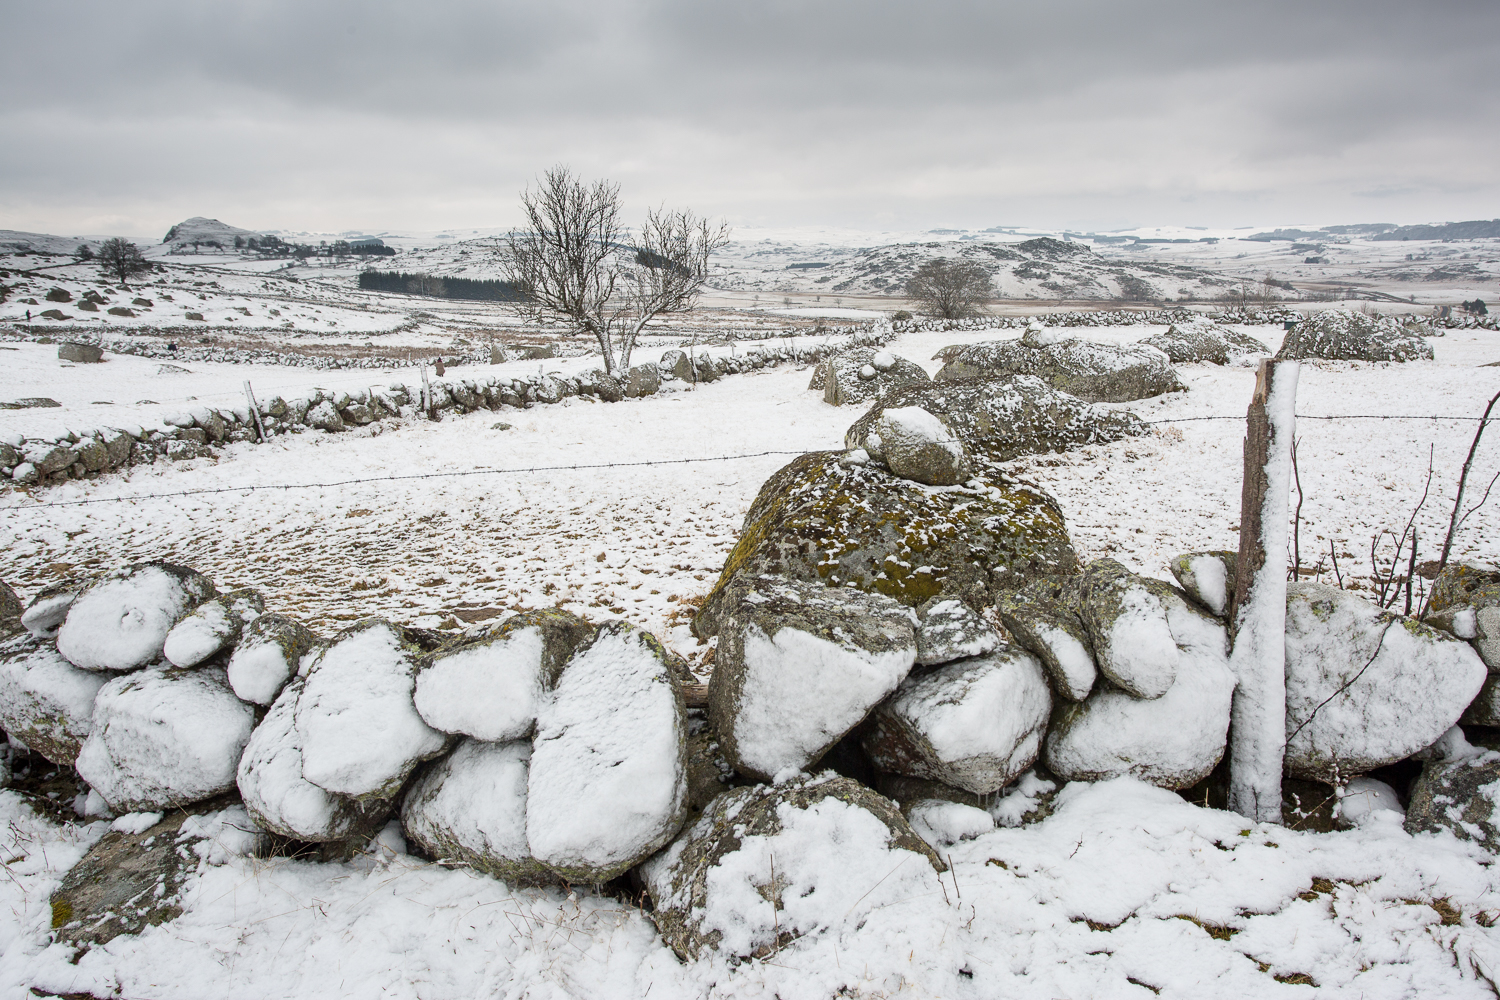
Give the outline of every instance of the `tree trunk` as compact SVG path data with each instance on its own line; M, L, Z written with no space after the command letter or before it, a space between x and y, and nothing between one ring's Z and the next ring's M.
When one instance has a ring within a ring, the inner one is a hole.
M1281 788L1285 739L1285 662L1286 564L1291 467L1290 448L1295 432L1295 395L1299 371L1298 362L1261 361L1254 395L1247 414L1239 546L1235 588L1228 611L1231 665L1239 682L1233 697L1230 749L1230 808L1259 822L1281 822Z

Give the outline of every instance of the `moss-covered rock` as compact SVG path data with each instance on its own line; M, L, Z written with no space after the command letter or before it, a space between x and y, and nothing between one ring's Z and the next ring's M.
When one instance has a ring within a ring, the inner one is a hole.
M997 605L998 616L1017 642L1040 659L1058 696L1075 702L1084 700L1093 689L1098 673L1090 638L1080 615L1079 577L1036 579L1019 590L1003 595Z
M22 630L0 641L0 728L25 743L27 747L57 764L72 766L90 730L94 698L109 677L75 667L58 654L54 644Z
M716 635L728 588L740 576L778 576L883 594L914 608L940 595L962 598L975 608L992 604L998 594L1041 576L1076 572L1077 561L1057 502L1038 489L983 476L958 487L924 487L869 465L842 465L836 452L814 452L795 459L766 482L748 512L740 535L714 588L692 625L700 639Z
M943 381L896 390L883 398L847 430L844 440L848 448L867 448L871 430L887 408L919 407L939 417L962 443L971 456L985 462L1006 462L1023 455L1062 451L1090 444L1099 444L1148 433L1149 427L1136 415L1096 406L1048 386L1042 379L1029 375L1015 376L1005 375L958 382Z
M1433 347L1422 337L1387 317L1370 316L1344 308L1317 313L1299 322L1288 332L1275 358L1280 359L1358 360L1403 362L1434 358Z
M1500 753L1488 751L1448 761L1436 761L1427 763L1413 788L1404 827L1409 833L1449 831L1459 839L1478 843L1491 854L1500 853L1500 827L1495 812L1497 793L1500 789Z

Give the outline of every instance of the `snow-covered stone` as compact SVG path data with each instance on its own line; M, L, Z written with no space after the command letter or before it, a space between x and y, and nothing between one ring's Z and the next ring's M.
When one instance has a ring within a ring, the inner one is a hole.
M89 584L74 600L57 635L57 650L77 667L94 670L132 671L159 659L168 632L186 612L215 596L213 584L203 575L191 569L164 563L150 563L131 566L107 575Z
M886 463L893 473L902 478L932 486L948 486L963 482L972 476L973 468L963 443L952 433L940 418L917 406L884 409L865 437L864 447L871 456Z
M1470 644L1411 619L1387 612L1353 593L1310 581L1288 584L1285 639L1286 657L1286 770L1294 776L1325 781L1345 778L1396 762L1434 743L1455 723L1478 694L1489 672Z
M54 763L72 766L82 743L89 733L95 696L108 678L97 672L81 670L69 663L57 652L54 644L23 631L0 642L0 729Z
M992 816L985 810L978 807L941 799L927 799L915 803L904 812L914 832L936 850L945 850L957 843L993 832L996 824Z
M986 619L960 600L934 598L917 609L918 624L916 629L917 663L929 666L986 654L998 648L1002 641L998 632Z
M1220 623L1190 607L1184 600L1168 595L1164 601L1168 624L1180 655L1173 685L1162 695L1151 700L1137 698L1113 686L1102 686L1081 703L1063 703L1055 710L1045 744L1045 763L1059 777L1068 781L1094 781L1127 775L1167 788L1188 788L1209 774L1223 755L1230 721L1231 698L1237 682L1228 664L1227 632Z
M343 417L330 401L324 400L309 409L306 415L306 423L312 426L332 433L344 430L346 425Z
M55 638L66 617L68 610L82 589L78 582L69 580L48 587L35 596L22 614L21 623L33 634L40 638Z
M1056 694L1071 701L1083 701L1092 690L1098 674L1090 639L1079 612L1078 582L1076 578L1035 580L1020 590L1004 595L995 607L1001 621L1020 645L1038 657L1046 670Z
M846 430L845 447L868 449L868 438L888 408L920 408L940 418L947 429L963 443L971 460L1006 462L1023 455L1063 451L1089 444L1099 444L1148 433L1149 427L1135 414L1092 404L1052 388L1035 376L1016 376L956 382L922 383L890 392Z
M1355 777L1347 783L1339 800L1339 819L1344 826L1358 826L1373 819L1379 813L1391 814L1397 822L1404 821L1405 811L1394 788L1387 783L1368 777Z
M739 787L717 797L699 819L668 848L641 867L641 876L654 905L651 916L668 945L684 960L692 961L712 955L764 958L796 939L839 934L862 925L871 913L899 901L941 892L936 875L946 868L890 801L852 780L828 774L798 778L780 784Z
M868 348L853 348L831 356L817 366L810 388L823 390L825 402L836 406L860 404L908 386L930 383L930 378L922 367L909 360L891 355L890 364L883 368L872 363L878 351Z
M1158 698L1172 686L1179 656L1162 601L1149 582L1132 574L1115 560L1103 559L1089 563L1080 582L1080 617L1088 633L1098 669L1122 690L1140 699Z
M686 711L672 672L669 655L655 638L620 621L601 627L593 641L573 655L539 714L530 765L526 819L527 839L533 856L561 877L574 882L602 882L613 878L663 847L679 831L686 814Z
M1315 313L1299 322L1286 334L1276 359L1307 359L1385 361L1402 362L1434 358L1433 347L1420 334L1400 325L1392 318L1366 315L1345 308Z
M937 780L979 794L995 792L1029 767L1037 758L1052 706L1050 691L1039 660L1017 647L1007 645L986 656L955 662L909 678L871 715L871 724L861 741L866 752L879 771Z
M467 739L452 754L431 764L405 795L401 816L405 836L438 861L463 863L514 885L535 885L556 880L554 875L531 855L527 837L527 792L531 746L529 741L494 743Z
M948 361L933 379L939 383L1008 375L1030 375L1039 377L1052 388L1090 402L1124 402L1185 390L1166 354L1151 346L1112 344L1072 338L1054 343L1033 346L1020 340L995 341L969 345Z
M1169 568L1187 594L1217 616L1225 616L1235 585L1235 574L1238 556L1236 552L1218 550L1182 554L1170 561Z
M260 705L269 705L276 700L279 693L297 672L303 659L317 642L316 636L302 624L284 615L271 613L261 615L246 625L228 662L227 675L232 688L240 699Z
M307 668L305 685L295 711L295 727L302 750L304 778L329 791L363 800L393 798L416 765L443 752L448 738L424 723L413 705L414 673L422 650L408 639L403 630L381 619L367 619L338 634L328 646L318 651Z
M167 635L163 647L163 656L176 667L186 668L197 666L237 641L246 625L265 612L263 597L255 590L245 589L225 594L200 605L175 625Z
M728 759L741 772L766 780L788 767L802 769L817 760L902 682L916 660L912 612L883 595L764 577L738 585L730 609L724 614L709 689L708 709Z
M530 737L538 711L574 651L592 637L595 629L581 618L557 609L525 612L444 645L422 661L416 678L414 703L423 720L435 729L495 743Z
M186 671L157 667L109 680L96 695L90 730L75 763L80 776L118 812L151 811L174 808L234 789L236 769L254 724L253 709L232 695L222 669L208 668Z
M296 707L304 685L298 679L285 687L249 739L237 767L236 782L248 813L263 829L295 840L326 843L353 840L367 835L382 823L392 807L388 801L377 799L365 803L324 790L303 777L301 749L295 726Z
M1220 326L1200 317L1196 320L1176 323L1170 326L1165 333L1145 338L1140 343L1162 350L1174 364L1189 363L1205 363L1224 365L1247 355L1266 355L1270 353L1267 346L1251 337Z
M1410 803L1406 811L1405 829L1411 834L1447 831L1460 840L1476 842L1492 855L1500 852L1500 815L1496 815L1496 805L1500 798L1500 752L1483 751L1450 760L1427 763L1411 791Z

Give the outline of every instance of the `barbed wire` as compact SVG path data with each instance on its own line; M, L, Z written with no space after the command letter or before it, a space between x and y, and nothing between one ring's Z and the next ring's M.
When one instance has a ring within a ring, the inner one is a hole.
M28 504L16 504L0 507L0 511L34 510L44 508L196 496L200 495L265 491L330 488L361 484L541 472L672 465L748 459L776 455L802 455L818 449L799 450L773 450L735 455L604 463L585 463L565 465L521 467L506 469L483 469L359 478L327 482L202 488L161 494L145 494Z
M732 461L779 455L801 455L821 449L769 450L745 454L686 458L521 467L502 469L482 469L347 479L327 482L211 487L165 493L95 498L27 504L13 504L0 507L0 512L37 510L47 508L178 498L206 495L333 488L353 485L494 475L512 475L537 472L570 471L676 465L723 461ZM1479 421L1480 417L1436 415L1299 415L1298 420L1442 420ZM1212 415L1195 417L1167 418L1144 422L1148 425L1211 421L1243 421L1246 417L1238 415Z

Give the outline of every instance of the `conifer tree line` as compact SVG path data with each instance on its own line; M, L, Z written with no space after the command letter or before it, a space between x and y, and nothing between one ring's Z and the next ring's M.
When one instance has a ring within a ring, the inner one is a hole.
M359 274L359 287L363 290L394 292L458 299L504 301L523 301L526 297L515 282L489 279L473 279L454 277L440 277L418 273L366 270Z

